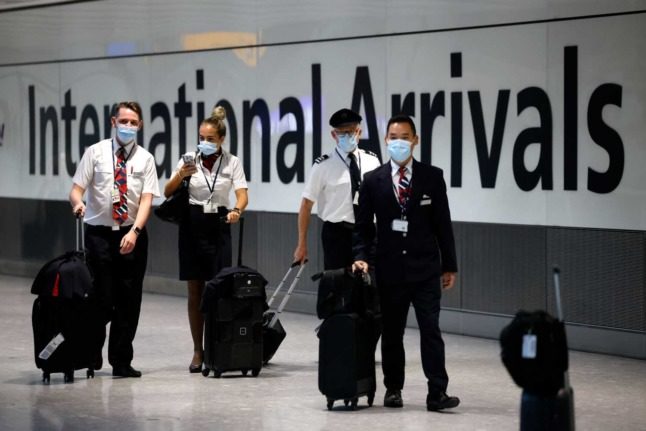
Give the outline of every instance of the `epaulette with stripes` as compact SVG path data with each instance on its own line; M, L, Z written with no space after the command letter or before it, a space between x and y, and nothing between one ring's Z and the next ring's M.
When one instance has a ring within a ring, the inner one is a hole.
M329 157L330 156L326 154L321 156L316 159L315 159L314 163L317 164L322 162L328 159Z
M378 158L377 154L369 150L361 149L361 150L367 154L372 156Z

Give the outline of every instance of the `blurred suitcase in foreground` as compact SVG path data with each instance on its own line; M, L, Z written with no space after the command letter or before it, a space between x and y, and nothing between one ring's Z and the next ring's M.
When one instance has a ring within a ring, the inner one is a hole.
M100 353L98 342L102 323L99 318L98 307L94 299L92 277L85 260L83 224L81 218L76 219L76 249L47 262L38 273L31 287L31 293L37 295L32 308L32 323L34 338L35 365L43 371L42 377L43 383L49 383L51 373L64 373L64 383L74 382L74 371L87 368L87 378L94 377L94 370L100 368L101 364L97 363Z
M285 338L286 333L279 319L279 315L281 314L300 278L301 274L305 267L306 261L301 264L297 261L292 264L275 290L267 304L268 309L271 305L280 291L288 278L294 267L299 266L299 269L282 300L276 310L267 310L263 316L263 363L267 364L272 358Z
M500 338L502 360L513 379L523 390L521 398L520 427L521 431L573 431L575 427L574 404L574 393L569 383L568 366L568 350L561 301L559 279L559 270L555 266L553 273L558 320L543 311L528 312L519 311L511 323L502 330Z

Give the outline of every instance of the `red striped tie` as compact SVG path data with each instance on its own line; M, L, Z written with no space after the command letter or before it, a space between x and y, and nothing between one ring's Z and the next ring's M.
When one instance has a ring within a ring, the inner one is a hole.
M406 167L400 167L399 172L400 176L398 186L398 197L400 205L405 206L408 200L410 193L410 182L406 175L407 169Z
M119 189L120 201L113 204L113 218L119 226L126 221L128 217L128 211L126 193L127 195L127 170L125 156L125 149L121 147L117 154L117 160L114 177L115 187Z

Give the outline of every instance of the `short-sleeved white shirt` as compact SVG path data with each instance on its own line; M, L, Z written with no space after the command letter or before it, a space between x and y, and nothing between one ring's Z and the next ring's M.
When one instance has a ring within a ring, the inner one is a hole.
M114 187L114 173L117 158L116 154L120 147L113 139L105 139L87 148L80 161L73 179L74 183L86 190L87 202L84 221L88 224L98 226L111 226L116 225L112 215L113 207L111 195ZM128 220L122 224L128 226L133 224L137 215L142 194L149 193L156 197L160 197L158 180L154 158L147 150L135 143L126 146L127 188Z
M205 205L210 201L220 206L229 207L229 195L231 190L245 189L248 188L244 171L240 159L234 155L226 151L222 150L222 154L215 162L211 171L203 167L199 155L196 160L198 171L191 176L189 187L189 204L200 205ZM183 159L180 159L175 169L174 174L184 165ZM196 157L195 152L191 152L192 156Z
M354 215L349 167L350 163L347 154L335 148L332 152L321 157L314 164L302 195L303 198L316 202L318 215L322 220L335 223L340 222L355 223ZM362 176L378 167L380 163L377 157L361 149L356 149L354 153Z

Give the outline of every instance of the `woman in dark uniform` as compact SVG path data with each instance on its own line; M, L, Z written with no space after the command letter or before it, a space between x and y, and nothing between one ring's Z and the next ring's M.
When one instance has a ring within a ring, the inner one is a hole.
M171 178L166 184L164 192L167 197L175 191L185 177L191 176L189 188L189 216L180 224L178 237L180 280L186 280L188 289L188 316L194 347L193 357L189 367L190 373L198 373L202 370L204 321L199 306L206 281L214 277L222 267L231 266L232 256L230 224L238 221L248 202L247 183L241 162L237 157L221 148L226 135L226 126L224 122L226 115L225 109L217 105L210 116L200 124L198 151L188 153L181 158ZM235 193L235 205L229 210L229 196L232 189Z

